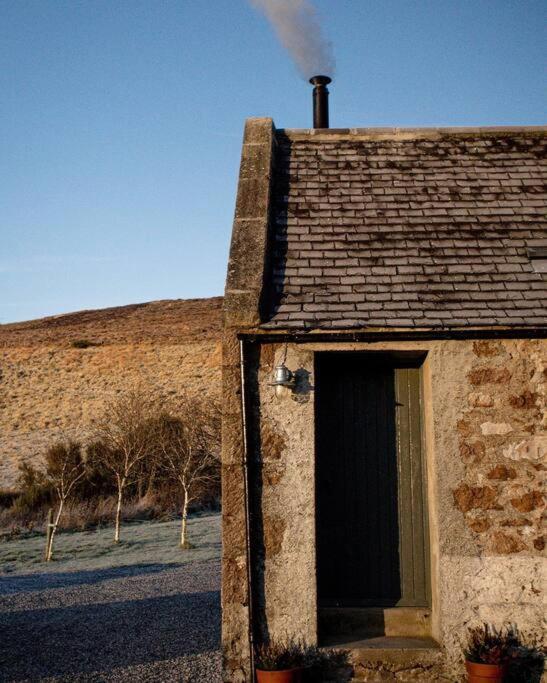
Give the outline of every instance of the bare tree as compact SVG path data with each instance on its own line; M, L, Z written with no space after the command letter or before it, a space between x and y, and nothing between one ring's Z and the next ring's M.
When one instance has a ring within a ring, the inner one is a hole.
M118 543L120 539L121 510L126 489L134 480L138 473L138 466L144 458L153 454L152 450L155 428L154 418L157 413L157 401L151 391L138 387L128 391L118 399L107 404L102 419L98 424L95 435L96 441L93 445L92 454L93 459L114 477L117 491L117 503L115 517L115 527L114 542Z
M207 407L198 401L184 397L167 405L158 420L157 445L160 466L170 474L180 487L182 495L182 517L180 535L180 548L188 548L187 533L187 521L189 505L202 493L219 481L218 428L215 411L211 406Z
M55 491L58 499L58 506L46 550L46 561L51 561L53 554L53 544L55 535L67 500L80 480L84 477L86 469L82 454L81 445L73 441L55 443L46 452L46 461L45 478Z

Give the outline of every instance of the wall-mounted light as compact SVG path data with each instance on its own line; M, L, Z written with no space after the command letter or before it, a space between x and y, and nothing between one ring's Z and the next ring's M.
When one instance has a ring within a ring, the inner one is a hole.
M294 384L294 375L285 365L283 361L282 363L276 366L274 370L274 381L269 385L276 387L280 386L285 387L292 387Z
M285 344L282 360L275 366L273 382L269 383L271 386L275 387L276 395L281 396L285 393L283 388L293 389L295 385L296 379L294 373L289 370L285 364L287 355L287 344Z

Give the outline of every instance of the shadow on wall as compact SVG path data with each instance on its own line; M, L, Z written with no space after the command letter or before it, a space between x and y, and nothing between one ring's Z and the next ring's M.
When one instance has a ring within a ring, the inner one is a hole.
M0 681L23 680L40 680L47 677L63 676L73 681L77 676L137 665L175 659L183 656L215 651L220 647L220 593L215 591L164 596L157 598L3 613L0 617Z
M310 400L314 387L311 383L311 374L306 368L299 368L294 372L295 382L293 393L293 399L298 403L306 403Z
M541 647L530 647L524 646L521 650L519 657L514 660L510 665L506 678L508 683L542 683L544 668L544 653Z
M268 622L266 610L265 572L266 549L264 541L264 522L262 505L264 464L263 459L263 441L260 428L261 422L261 413L259 397L259 387L258 374L260 363L259 350L253 346L249 351L245 380L247 387L247 401L246 408L248 420L248 440L249 458L248 462L251 553L252 560L251 567L252 601L251 627L255 638L260 642L266 643L270 641Z
M260 314L262 322L267 322L276 314L285 297L284 287L288 245L287 236L287 228L289 213L288 200L290 189L290 175L275 173L273 196L275 203L271 210L272 214L270 220L271 224L275 229L270 228L268 239L268 247L266 253L265 274L264 281L266 285L262 290L259 305ZM286 136L281 136L278 132L278 139L283 139L283 152L280 145L276 145L276 158L274 163L276 167L284 164L283 157L290 154L292 143ZM308 216L309 209L300 209Z

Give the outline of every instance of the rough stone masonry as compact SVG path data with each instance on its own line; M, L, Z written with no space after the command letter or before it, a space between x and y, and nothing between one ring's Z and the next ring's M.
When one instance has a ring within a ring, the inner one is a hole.
M250 119L246 125L225 299L223 358L223 636L224 680L234 682L252 681L252 646L258 642L290 636L317 643L316 451L315 360L317 352L373 352L421 358L422 429L428 506L431 601L427 615L428 647L350 648L355 680L460 681L463 672L461 642L467 628L479 622L516 622L524 632L541 634L543 623L541 568L545 542L541 529L546 446L546 278L533 263L532 251L547 247L545 129L457 129L276 131L270 119ZM278 392L271 386L274 366L284 361L296 375L296 384Z

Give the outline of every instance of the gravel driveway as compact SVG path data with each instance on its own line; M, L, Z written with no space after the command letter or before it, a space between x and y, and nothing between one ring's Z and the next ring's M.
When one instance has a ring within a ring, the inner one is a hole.
M149 562L128 566L50 573L9 574L0 577L0 681L166 681L215 683L220 680L220 564L217 556L183 564Z

